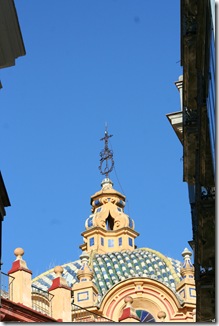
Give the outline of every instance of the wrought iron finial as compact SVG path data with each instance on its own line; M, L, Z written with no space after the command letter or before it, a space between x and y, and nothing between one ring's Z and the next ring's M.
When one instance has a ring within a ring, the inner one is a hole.
M113 151L109 149L108 144L108 139L113 136L108 134L107 125L105 128L105 133L104 137L99 140L104 140L105 143L104 148L100 153L100 158L101 156L99 170L102 175L106 175L105 176L107 179L109 174L113 169L114 165L113 155ZM105 161L105 166L103 166L103 164Z

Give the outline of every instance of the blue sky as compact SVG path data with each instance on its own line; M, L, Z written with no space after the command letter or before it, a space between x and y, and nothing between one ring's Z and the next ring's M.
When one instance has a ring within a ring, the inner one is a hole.
M141 235L135 240L138 247L147 247L157 250L170 257L182 260L181 253L192 238L192 231L187 186L183 181L182 147L165 115L180 110L179 93L174 83L182 72L180 65L180 3L176 0L160 1L138 0L39 0L31 1L17 0L15 2L27 55L17 59L15 67L0 70L0 77L3 87L0 93L0 107L1 113L0 128L1 150L0 167L12 206L7 209L7 214L3 223L3 271L8 272L14 259L13 251L17 247L23 247L25 251L24 258L35 276L57 265L76 260L81 253L82 236L85 220L90 214L90 196L99 190L103 178L98 169L104 129L107 121L109 133L114 135L110 140L110 148L114 151L115 169L110 175L116 189L127 196L126 212L135 222L135 228Z

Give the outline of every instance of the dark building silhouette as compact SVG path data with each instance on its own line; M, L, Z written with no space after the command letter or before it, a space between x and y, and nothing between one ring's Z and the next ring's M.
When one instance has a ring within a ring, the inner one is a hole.
M181 111L169 114L167 116L171 124L183 146L183 181L188 183L188 190L191 212L193 239L189 242L194 252L195 279L197 295L196 322L205 322L215 320L215 39L214 14L215 8L212 1L208 0L181 0L181 64L183 68L183 74L176 83L181 95Z

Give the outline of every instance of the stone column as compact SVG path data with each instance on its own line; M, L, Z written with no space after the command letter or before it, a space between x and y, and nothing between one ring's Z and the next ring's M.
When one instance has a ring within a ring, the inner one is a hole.
M180 95L180 107L182 112L183 110L183 75L180 75L178 81L176 82L175 83L176 86L179 91Z
M8 275L12 276L12 278L9 278L9 294L10 292L9 298L16 303L20 303L28 307L32 307L31 294L31 277L32 273L27 267L26 262L21 258L24 254L24 250L21 248L16 248L14 251L15 257L16 255L16 260L13 262L12 267L8 272Z
M72 321L71 310L71 289L67 284L66 280L62 277L63 269L61 266L56 266L54 269L54 273L55 272L57 277L53 280L53 282L51 286L48 290L54 297L53 297L51 302L52 306L52 316L53 318L61 320L63 322L70 322Z

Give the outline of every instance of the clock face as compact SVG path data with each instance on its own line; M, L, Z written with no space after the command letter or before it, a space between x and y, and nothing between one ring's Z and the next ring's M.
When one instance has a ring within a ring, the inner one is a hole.
M140 322L146 323L147 322L155 322L155 320L153 316L148 312L144 310L136 310L136 313L139 318L140 318Z

